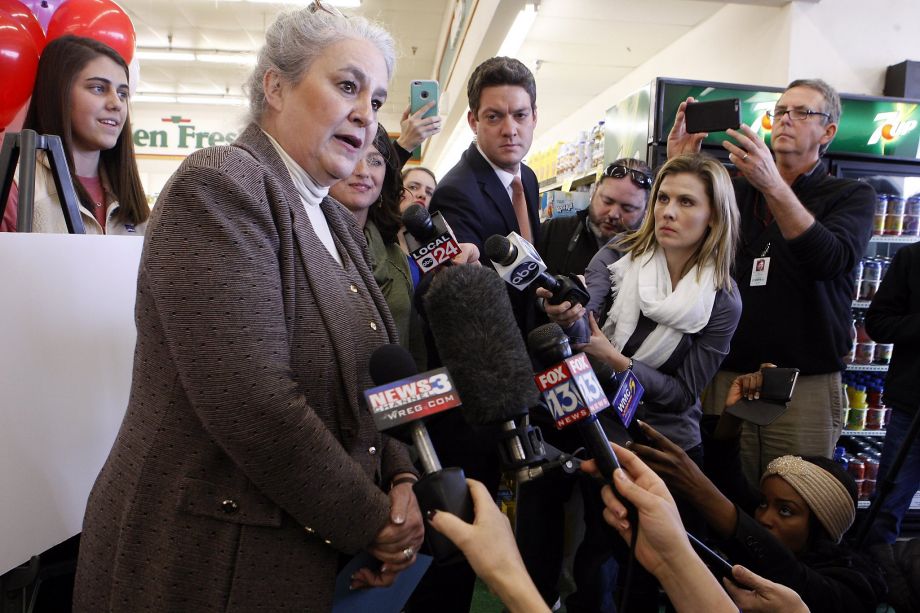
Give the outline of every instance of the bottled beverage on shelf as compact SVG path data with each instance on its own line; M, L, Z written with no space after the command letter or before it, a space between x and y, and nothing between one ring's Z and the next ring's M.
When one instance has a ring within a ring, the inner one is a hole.
M850 335L851 343L850 353L845 360L845 362L850 363L854 363L856 350L857 340L856 318L855 317L851 319Z
M849 414L850 400L850 386L844 382L843 386L842 405L841 414L842 412L842 422L845 428L848 421Z
M889 195L888 201L887 212L885 220L885 228L884 235L899 236L903 233L903 227L905 211L905 200L901 197L897 195Z
M903 226L903 235L912 236L920 236L920 195L914 195L907 199L905 209L905 216Z
M882 406L882 388L878 379L873 379L866 389L867 395L866 401L869 408Z
M886 365L890 363L893 351L893 344L883 343L876 343L873 362L879 364Z
M883 257L877 257L876 260L879 264L880 272L879 276L879 280L883 280L887 272L891 262L891 258L882 256Z
M890 409L884 406L868 407L866 414L866 419L865 430L881 430L885 428L890 411Z
M877 194L875 213L873 228L873 235L880 235L884 234L886 226L886 218L888 203L888 194Z
M865 479L865 462L858 456L850 456L848 459L848 471L854 479L858 482Z
M854 388L853 394L850 399L850 409L864 409L868 407L867 400L867 394L865 385L857 384Z
M867 365L871 364L874 358L875 347L875 343L871 341L863 342L857 343L854 358L854 364Z
M834 451L833 458L834 461L842 465L845 471L848 469L848 460L846 456L846 449L842 446L837 446Z
M882 275L882 263L876 258L863 258L862 264L862 275L858 286L857 297L858 300L871 300L874 296L879 286Z
M856 335L856 339L857 343L868 342L872 340L869 336L866 330L864 317L860 315L856 317L855 323Z
M846 422L846 428L850 430L865 430L867 415L868 408L866 402L866 390L864 385L858 384L853 386L849 398L849 409Z

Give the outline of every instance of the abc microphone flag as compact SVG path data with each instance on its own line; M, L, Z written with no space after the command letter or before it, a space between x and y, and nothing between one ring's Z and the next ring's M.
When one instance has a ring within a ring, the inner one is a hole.
M560 304L566 301L587 305L590 301L590 295L575 275L551 275L546 273L547 267L534 247L525 239L512 231L507 237L495 234L486 239L484 246L485 253L502 279L517 289L522 290L532 284L549 290L554 295L547 301L551 304Z

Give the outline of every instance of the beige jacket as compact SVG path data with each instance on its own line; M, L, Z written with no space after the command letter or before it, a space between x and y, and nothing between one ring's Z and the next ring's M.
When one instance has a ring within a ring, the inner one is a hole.
M33 233L68 233L57 190L49 164L45 155L40 153L37 157L34 206L33 211ZM106 189L106 235L132 235L143 236L147 222L136 225L117 220L114 215L119 206L113 194ZM102 228L92 213L82 206L78 207L87 234L102 234Z

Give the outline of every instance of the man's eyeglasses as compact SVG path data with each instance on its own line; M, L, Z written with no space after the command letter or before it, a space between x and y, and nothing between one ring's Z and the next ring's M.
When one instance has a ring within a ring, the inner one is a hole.
M766 115L772 119L780 120L783 116L788 114L792 120L800 121L807 120L810 116L817 115L822 116L829 120L830 118L830 114L823 112L815 111L807 109L789 109L778 107L771 112L767 111Z
M651 176L639 170L632 169L625 166L615 164L611 164L604 171L604 176L614 178L623 178L628 175L635 184L642 189L649 190L653 182Z

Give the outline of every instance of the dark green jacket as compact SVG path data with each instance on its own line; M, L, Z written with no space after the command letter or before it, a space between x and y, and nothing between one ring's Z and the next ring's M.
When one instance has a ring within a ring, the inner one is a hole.
M425 371L427 364L427 356L421 324L421 320L413 305L414 287L407 257L396 242L386 243L373 222L369 219L364 226L364 235L367 241L371 257L371 264L374 277L388 305L397 328L399 344L409 350L415 359L420 371Z

